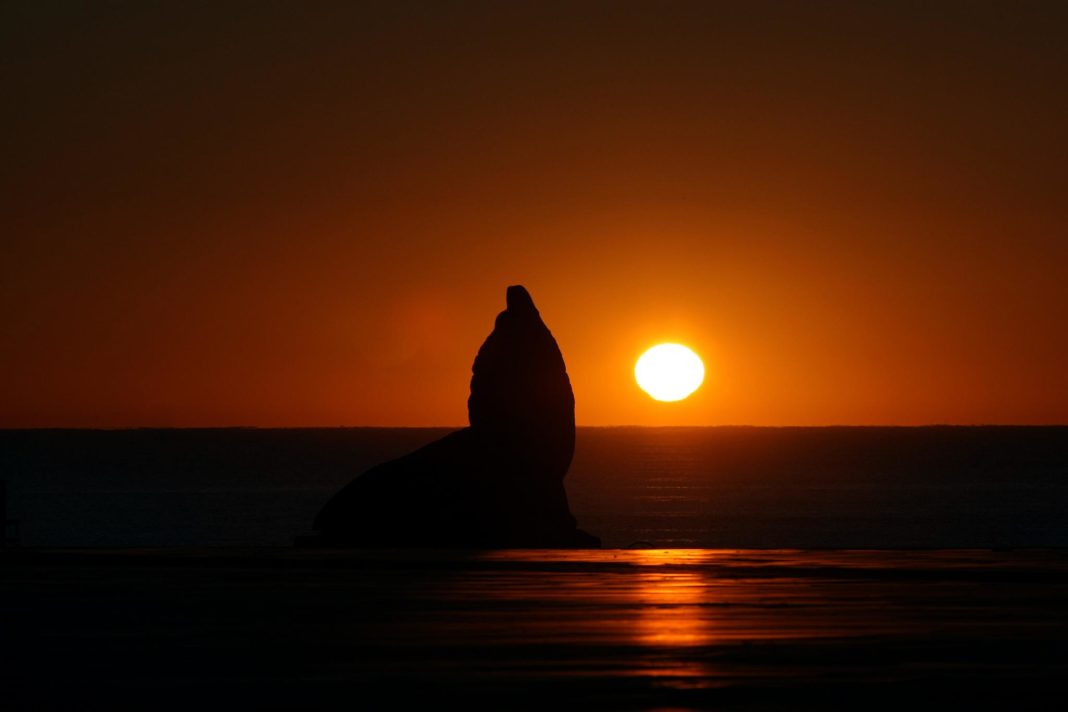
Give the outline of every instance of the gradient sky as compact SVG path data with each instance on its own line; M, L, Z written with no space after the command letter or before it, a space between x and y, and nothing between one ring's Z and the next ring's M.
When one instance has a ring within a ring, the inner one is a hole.
M0 7L0 325L0 426L463 425L471 362L514 282L528 286L569 365L580 424L1068 423L1068 3L1034 3L386 2L67 3L26 1ZM709 378L695 396L676 405L653 402L632 381L633 362L647 346L662 340L686 342L704 356Z

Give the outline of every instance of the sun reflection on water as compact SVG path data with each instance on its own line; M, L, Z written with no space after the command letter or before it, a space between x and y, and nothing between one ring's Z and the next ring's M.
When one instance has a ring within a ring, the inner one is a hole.
M656 568L652 570L639 572L633 594L638 613L635 623L635 638L640 644L648 646L699 646L709 644L715 635L708 616L703 615L702 605L707 602L709 591L706 583L699 574L689 570L671 569L672 564L688 563L693 559L689 552L678 550L644 550L635 552L635 564Z
M431 628L436 646L484 650L486 645L511 657L507 674L543 674L551 668L557 676L583 677L595 669L603 676L645 678L656 688L694 689L720 687L759 673L750 663L754 656L773 661L777 675L811 673L815 668L801 649L819 651L904 635L925 637L933 634L931 611L952 610L963 590L965 601L986 591L969 580L947 586L915 586L909 582L935 580L960 567L966 572L994 570L1001 576L1006 563L967 552L838 552L834 551L652 549L644 550L534 550L479 552L467 559L461 554L454 569L438 561L437 584L424 592L433 603L431 617L449 614ZM779 663L780 650L797 657L799 668ZM426 626L415 628L422 642L428 637Z

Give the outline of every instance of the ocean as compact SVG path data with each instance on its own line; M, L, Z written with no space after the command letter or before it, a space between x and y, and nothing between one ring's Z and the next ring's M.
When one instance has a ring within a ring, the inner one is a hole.
M602 550L328 550L291 547L332 493L368 467L448 433L443 429L247 429L0 432L0 478L6 483L8 518L18 520L21 545L0 549L0 685L11 710L366 709L789 710L942 708L1060 710L1068 661L1068 558L1068 428L931 428L580 428L567 490L579 524L604 539Z
M663 549L623 550L404 551L210 548L41 550L23 547L0 552L0 683L8 710L437 710L894 710L1062 710L1068 659L1068 557L1062 550L840 551Z
M995 548L1068 546L1068 427L855 427L797 428L715 427L701 428L579 427L574 461L565 482L573 512L582 528L601 537L605 547L726 548ZM6 481L8 518L18 520L20 544L33 547L271 547L292 545L294 536L309 533L316 512L334 492L370 466L406 453L451 431L438 428L236 429L0 430L0 480Z

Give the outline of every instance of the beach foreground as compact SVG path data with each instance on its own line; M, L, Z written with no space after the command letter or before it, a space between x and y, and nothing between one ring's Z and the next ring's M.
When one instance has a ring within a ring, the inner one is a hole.
M0 616L4 661L0 674L8 709L254 709L393 708L461 702L469 706L614 709L769 709L861 705L869 709L933 703L1037 709L1058 706L1068 665L1068 552L1059 550L824 551L675 549L576 551L522 550L487 552L186 549L76 550L0 550Z

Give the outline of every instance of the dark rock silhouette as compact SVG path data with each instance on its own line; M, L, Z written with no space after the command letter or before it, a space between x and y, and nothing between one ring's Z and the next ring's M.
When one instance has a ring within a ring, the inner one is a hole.
M573 457L575 441L574 398L562 355L527 291L520 285L507 288L507 307L496 319L495 327L475 357L468 407L470 425L403 457L372 468L338 492L319 513L313 527L320 532L314 543L327 546L440 547L597 547L600 540L578 529L569 508L563 481Z

